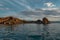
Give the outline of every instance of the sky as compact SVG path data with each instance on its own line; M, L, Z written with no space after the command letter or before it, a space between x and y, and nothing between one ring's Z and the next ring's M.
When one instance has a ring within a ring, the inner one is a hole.
M32 20L43 19L41 18L46 17L51 21L60 21L60 0L0 0L0 17L11 16L17 17L24 20Z

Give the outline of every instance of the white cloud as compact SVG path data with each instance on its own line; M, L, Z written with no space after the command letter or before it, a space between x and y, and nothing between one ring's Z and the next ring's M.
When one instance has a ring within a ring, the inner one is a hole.
M59 10L59 8L40 8L43 10Z
M41 18L46 17L51 21L59 21L60 19L60 11L59 13L60 9L58 8L40 8L42 9L38 9L34 11L26 11L26 10L21 14L24 15L25 15L27 19L26 20L30 19L28 20L32 19L31 20L43 19ZM39 13L39 11L40 11L40 12ZM24 16L24 18L25 18L25 17Z
M52 7L57 6L51 2L48 2L43 4L46 5L48 7Z

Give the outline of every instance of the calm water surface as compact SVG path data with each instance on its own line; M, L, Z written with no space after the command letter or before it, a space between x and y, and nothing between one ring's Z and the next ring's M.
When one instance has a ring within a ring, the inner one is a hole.
M23 24L11 26L0 25L0 40L60 40L60 23L53 23L51 24L46 25L40 24Z

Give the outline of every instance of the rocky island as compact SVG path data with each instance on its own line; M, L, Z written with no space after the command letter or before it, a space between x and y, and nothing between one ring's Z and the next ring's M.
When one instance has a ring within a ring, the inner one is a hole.
M35 21L31 21L21 20L21 19L9 16L10 17L6 17L0 18L0 24L9 25L21 24L30 23L35 23L39 24L43 23L44 24L48 24L49 23L48 19L44 17L42 21L40 20Z
M49 24L50 23L48 19L45 17L42 19L42 23L45 24Z
M26 22L22 20L14 17L8 16L10 17L6 17L0 18L0 24L10 25L19 24L23 24L21 23Z

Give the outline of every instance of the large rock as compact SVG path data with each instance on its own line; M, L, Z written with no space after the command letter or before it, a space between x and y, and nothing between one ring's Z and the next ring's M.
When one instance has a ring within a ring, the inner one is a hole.
M11 25L17 24L21 24L25 22L24 21L20 19L13 17L9 16L9 17L0 18L0 24Z
M42 22L42 21L38 19L36 22L37 24L41 24Z
M49 21L45 16L42 21L44 25L45 24L48 24L49 22Z

